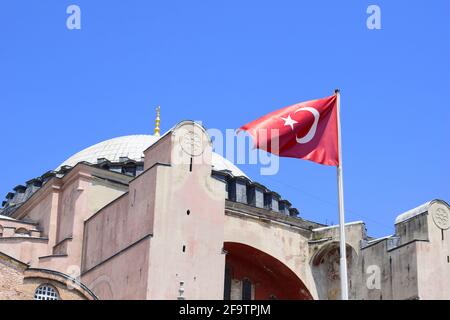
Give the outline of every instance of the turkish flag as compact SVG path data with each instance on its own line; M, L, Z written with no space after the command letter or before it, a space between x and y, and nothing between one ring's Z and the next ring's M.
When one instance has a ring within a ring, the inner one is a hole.
M298 103L273 112L264 116L241 127L239 130L247 131L253 139L255 147L277 155L281 157L285 157L298 158L308 160L324 165L335 166L339 166L337 110L337 96L333 95L325 98Z

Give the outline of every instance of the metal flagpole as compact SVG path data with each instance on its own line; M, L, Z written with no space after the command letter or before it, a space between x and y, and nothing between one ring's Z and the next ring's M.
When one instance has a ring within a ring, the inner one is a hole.
M339 226L340 248L340 268L341 290L341 300L348 300L347 262L346 255L345 223L344 206L343 183L343 168L342 153L341 132L340 109L340 90L336 88L335 92L337 100L337 117L338 139L338 144L339 164L337 167L338 193L339 203Z

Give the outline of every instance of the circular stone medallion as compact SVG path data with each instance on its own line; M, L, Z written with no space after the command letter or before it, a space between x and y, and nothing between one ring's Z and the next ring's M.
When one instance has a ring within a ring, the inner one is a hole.
M431 208L431 212L433 219L434 222L438 228L445 230L450 228L450 215L449 211L447 207L441 204L436 204Z
M187 132L183 134L180 138L180 143L183 150L183 151L192 156L198 156L202 154L204 150L204 145L202 142L201 136L193 131L187 131Z

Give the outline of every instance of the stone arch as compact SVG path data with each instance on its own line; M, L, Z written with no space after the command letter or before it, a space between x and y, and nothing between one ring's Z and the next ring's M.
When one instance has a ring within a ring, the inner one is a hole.
M313 298L303 281L286 265L281 261L267 253L249 245L237 242L224 242L224 249L227 253L226 258L225 295L225 299L241 299L243 292L239 290L243 280L248 279L252 284L252 289L251 298L258 300L280 299L285 300L312 300ZM231 291L227 297L227 290Z
M316 284L317 292L319 299L324 300L339 300L341 297L339 268L340 258L340 249L338 241L333 241L322 245L316 253L312 257L310 263L313 277ZM350 245L346 243L347 267L347 274L349 275L353 274L352 269L355 265L357 261L357 251ZM350 276L348 280L349 291L352 291L353 282Z
M93 282L89 284L89 286L92 290L100 299L105 300L113 300L114 298L114 291L113 291L111 279L107 276L106 275L102 275L98 277L93 281Z
M18 236L30 236L30 231L25 228L21 227L16 229L15 230L15 235Z
M58 294L59 298L63 300L71 299L79 299L96 300L97 296L85 285L77 279L69 276L69 275L53 270L29 268L24 273L24 284L31 286L36 290L38 288L45 285L53 287Z

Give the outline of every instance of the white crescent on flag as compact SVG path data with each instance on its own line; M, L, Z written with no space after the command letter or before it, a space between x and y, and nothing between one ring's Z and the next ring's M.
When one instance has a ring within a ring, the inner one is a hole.
M320 118L320 113L315 109L311 107L303 107L298 109L293 113L295 114L300 111L308 111L312 113L315 119L313 124L308 133L302 138L295 137L298 144L305 144L309 142L314 138L319 120Z

